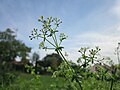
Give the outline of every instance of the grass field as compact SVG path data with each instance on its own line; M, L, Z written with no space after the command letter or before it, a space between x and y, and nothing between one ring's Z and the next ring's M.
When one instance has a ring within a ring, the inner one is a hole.
M12 82L9 86L5 85L7 86L2 86L1 85L0 90L53 90L53 88L52 88L56 82L57 85L58 84L63 85L64 79L62 78L55 78L57 79L50 77L52 76L44 75L40 75L39 77L35 77L35 76L30 74L26 74L22 73L21 75L20 73L17 77L17 78L13 84Z
M39 76L37 77L33 76L35 75L20 73L17 77L17 78L14 83L12 83L8 86L2 86L1 85L0 90L73 90L71 89L66 89L62 87L65 87L66 84L64 83L66 82L65 79L61 78L51 78L51 76L44 75L40 75L40 78ZM110 86L110 82L103 81L99 81L93 78L88 78L90 79L85 80L82 82L83 90L109 90ZM119 81L115 83L114 82L113 90L120 90L120 81ZM62 88L55 88L54 89L55 85L60 85L58 86Z

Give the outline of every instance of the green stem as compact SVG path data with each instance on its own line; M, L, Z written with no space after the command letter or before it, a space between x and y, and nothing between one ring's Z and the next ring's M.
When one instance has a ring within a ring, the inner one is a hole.
M59 47L61 45L62 41L60 41L59 43Z
M72 71L74 73L75 73L76 77L77 75L77 73L73 68L68 62L65 58L61 51L59 49L57 52L60 56L61 54L61 56L63 59L67 64ZM79 81L77 77L76 80L79 85L81 90L83 90L83 89L80 82Z
M113 90L113 81L114 83L113 78L111 82L110 90Z
M52 34L52 38L56 46L54 47L58 47L57 41L56 40Z
M54 35L56 44L58 46L57 38L55 33L52 35Z
M54 47L56 48L56 46L47 39L45 40Z
M72 69L71 65L70 65L64 56L60 50L58 50L59 53L63 59L71 69Z
M54 47L57 47L55 45L46 38L45 39L46 41ZM40 38L45 38L43 37L39 35ZM54 41L54 38L53 39ZM56 43L55 42L55 44L56 44Z

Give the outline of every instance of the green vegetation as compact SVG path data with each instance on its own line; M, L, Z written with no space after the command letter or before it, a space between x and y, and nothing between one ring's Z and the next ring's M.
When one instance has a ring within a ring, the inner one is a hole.
M58 78L53 78L50 76L42 75L37 78L35 78L35 76L30 74L18 73L18 74L17 78L13 84L10 84L8 87L7 85L3 86L0 87L0 90L72 90L74 89L69 89L72 87L67 83L65 82L68 82L64 79L66 78L56 77ZM90 78L86 80L85 79L83 83L82 84L82 88L83 86L84 90L108 90L108 89L110 86L110 82L102 81L102 82L98 80L97 80L94 78ZM120 81L119 81L115 83L114 84L113 90L119 90L120 88ZM67 87L69 86L69 88Z
M56 83L63 85L63 79L61 78L59 78L59 82L56 81L58 80L50 77L52 76L47 76L43 75L45 76L40 75L42 76L37 76L37 77L33 75L30 74L18 73L17 79L13 82L15 83L8 85L10 86L5 85L0 87L0 90L50 90L51 87L52 89L52 82L53 84Z
M11 29L7 28L9 29L6 29L6 31L0 31L0 84L1 86L5 85L9 85L15 81L16 75L13 73L10 72L12 71L18 68L18 67L16 67L14 62L16 57L19 56L22 58L22 64L19 65L19 69L20 67L22 71L23 69L24 71L24 67L25 63L28 63L28 60L25 58L29 55L28 54L31 50L31 48L27 47L25 44L18 40L16 38L15 31L14 33Z
M28 54L31 50L31 48L27 47L25 44L18 40L16 38L15 32L8 28L9 29L5 29L7 30L2 32L0 30L0 61L8 61L8 62L16 59L14 58L17 56L23 57L22 58L22 60L26 60L26 56L28 56Z
M119 90L120 88L120 65L114 65L112 62L111 65L106 65L103 61L107 59L103 58L97 58L99 57L99 53L101 49L98 47L96 47L92 49L87 47L81 48L77 51L80 53L80 57L78 58L77 63L73 63L72 61L67 60L64 54L63 53L64 47L62 46L62 42L68 37L63 33L59 33L58 26L62 23L60 19L50 17L46 19L42 16L37 20L41 23L42 27L40 30L36 29L33 30L30 39L38 38L41 40L40 44L40 48L42 49L49 50L51 49L57 52L49 55L48 55L41 60L39 60L40 57L38 53L33 53L33 56L31 61L32 63L29 62L26 58L31 50L32 49L28 47L23 43L18 40L15 39L16 36L12 33L15 33L9 29L8 29L4 32L0 32L0 62L0 90ZM19 63L15 61L15 56L20 56L23 58L22 59ZM116 55L119 55L119 51L118 54Z
M96 78L96 81L98 77L98 79L103 82L105 79L107 83L107 79L105 78L109 78L110 82L110 89L109 87L106 89L113 90L113 86L116 81L117 83L117 79L120 77L117 77L116 73L118 68L114 67L114 65L111 66L110 69L102 68L102 66L98 67L95 67L98 69L94 70L97 72L91 72L89 69L89 68L91 65L95 65L97 61L99 64L103 62L99 62L98 57L99 51L102 50L98 48L100 47L96 47L95 49L91 49L84 47L86 48L79 48L81 49L77 52L80 52L80 58L78 59L78 63L77 68L74 68L71 64L66 58L62 52L64 48L62 45L62 42L68 37L63 33L59 33L58 26L63 22L59 19L50 17L48 18L47 19L42 16L37 20L41 23L42 28L40 30L36 29L33 30L31 36L30 35L31 40L35 38L40 38L41 40L40 44L40 48L47 50L48 49L52 49L56 51L56 53L62 57L63 61L55 72L53 72L53 77L57 77L61 76L65 78L68 84L67 89L69 88L69 90L84 90L83 84L86 78L87 79L88 79L92 77ZM102 89L102 86L97 85L96 87L99 87L96 89Z

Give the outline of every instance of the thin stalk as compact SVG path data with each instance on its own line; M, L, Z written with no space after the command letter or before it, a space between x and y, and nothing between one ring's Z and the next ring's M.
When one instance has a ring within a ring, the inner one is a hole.
M59 43L59 47L61 45L62 41L60 41Z
M54 47L58 47L58 45L56 35L54 32L52 35L52 38L56 46ZM51 28L51 30L52 30L52 29Z
M77 74L77 73L68 62L65 58L61 51L60 50L56 51L59 52L63 59L67 64L69 67L73 72L74 73L75 73L77 77ZM79 82L78 78L76 78L76 82L77 81L79 85L81 90L83 90L83 89L80 82Z
M52 43L45 37L45 40L54 47L57 47ZM40 35L38 35L39 37L44 39L44 37L43 37ZM42 31L43 33L43 30ZM43 34L44 36L44 33Z
M52 38L57 47L58 47L58 44L55 32L53 33L52 34ZM50 29L53 31L57 29L57 25L56 28L52 29L54 30ZM54 36L53 37L53 35L54 35Z
M66 59L60 50L58 50L58 51L63 59L67 64L69 66L70 66L71 70L73 68L71 66Z
M114 80L112 79L111 83L110 90L113 90L113 86Z
M57 38L55 33L52 35L54 35L56 44L58 46Z
M117 47L117 53L118 63L120 64L119 52L118 49L119 51L119 47Z
M45 40L54 47L56 48L56 46L47 39Z
M111 83L110 90L113 90L114 79L112 77ZM115 76L117 68L114 68L113 66L113 71L112 72L113 76Z
M58 47L57 41L56 40L52 34L52 38L56 46L54 47Z

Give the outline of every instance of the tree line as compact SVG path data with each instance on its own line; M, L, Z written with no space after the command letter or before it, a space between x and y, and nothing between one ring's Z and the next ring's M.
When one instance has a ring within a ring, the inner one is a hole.
M41 61L40 59L40 55L35 52L33 54L31 60L33 62L30 62L30 59L26 58L29 57L29 53L31 53L31 48L27 46L21 41L16 39L17 36L14 31L9 28L8 28L4 31L0 31L0 65L1 63L0 67L2 70L6 69L10 69L7 71L14 70L19 71L26 72L26 70L25 65L27 64L33 67L34 69L35 67L35 72L38 73L42 74L46 72L47 72L47 68L50 67L54 70L59 66L62 61L61 57L57 54L53 53L53 54L46 55ZM21 61L17 62L16 59L16 57L21 57Z

